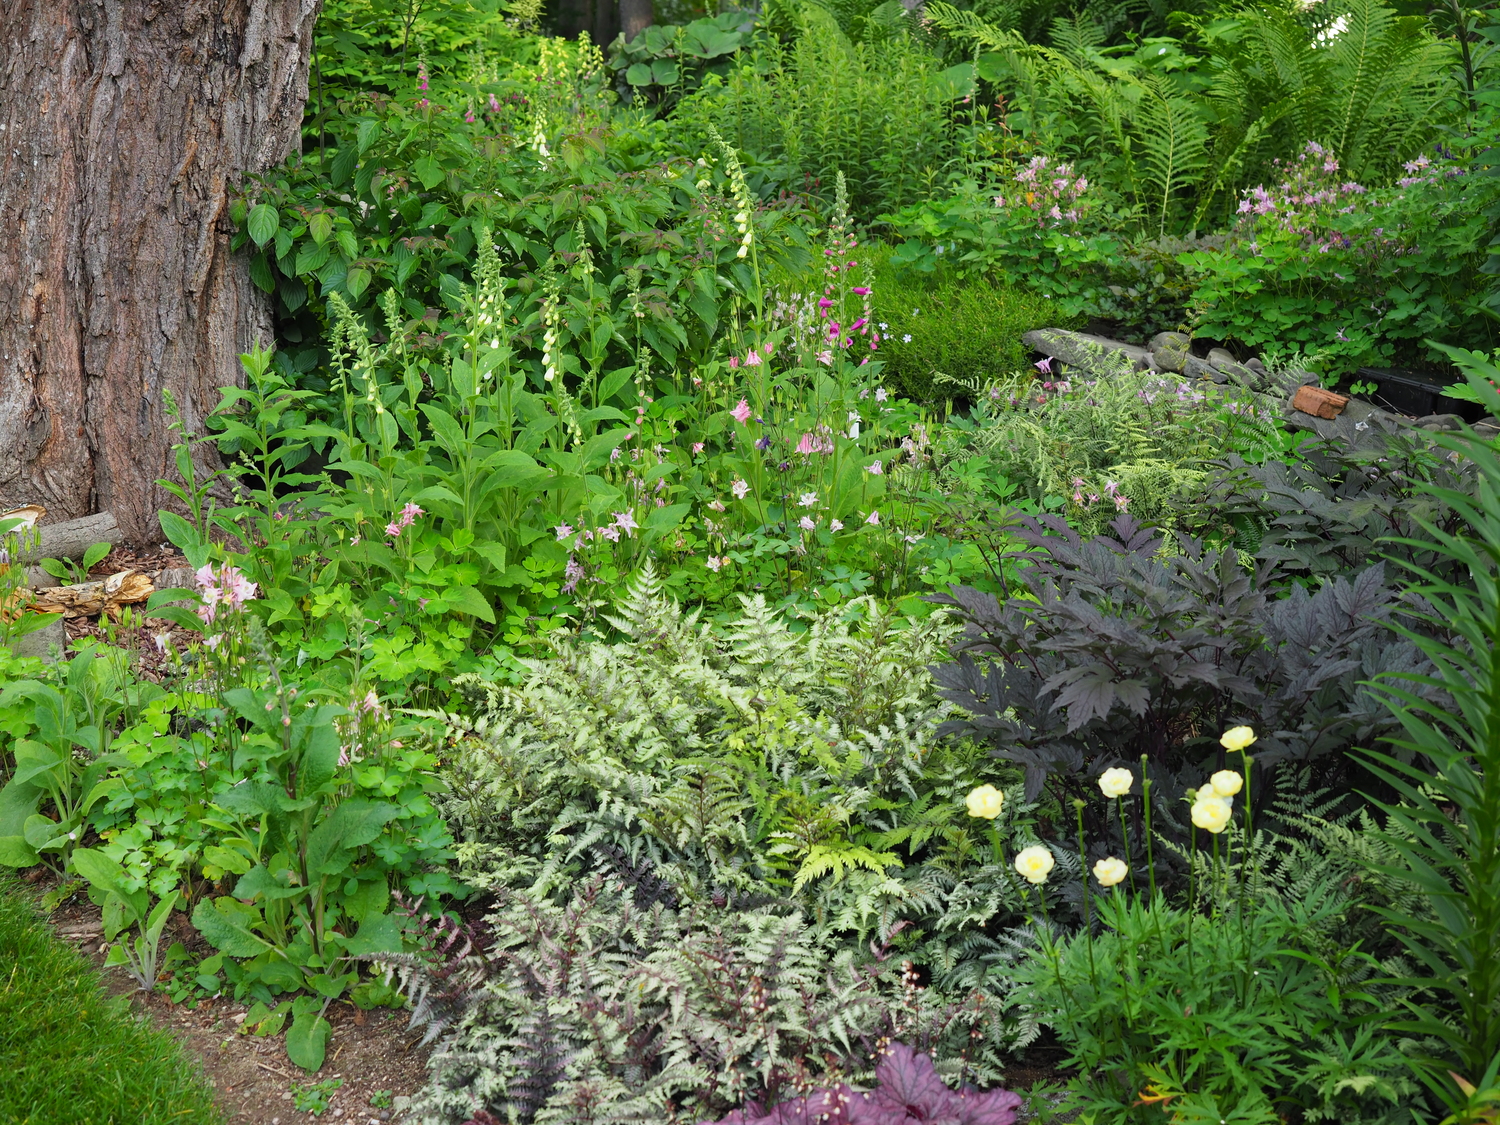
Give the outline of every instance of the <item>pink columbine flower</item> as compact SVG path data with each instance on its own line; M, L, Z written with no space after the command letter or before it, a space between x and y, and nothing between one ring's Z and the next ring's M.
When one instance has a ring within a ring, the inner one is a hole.
M705 442L697 442L692 444L692 451L694 455L702 454L705 448Z
M1041 360L1036 362L1033 366L1040 372L1047 374L1052 373L1052 357L1045 357Z
M618 542L620 535L619 529L611 525L598 529L598 534L604 538L612 542Z
M883 475L883 469L882 461L877 460L868 466L866 471L872 475Z
M394 539L399 536L402 528L399 523L393 521L388 523L385 529L385 534L389 537Z
M718 572L723 562L719 557L713 556L709 556L706 560L706 565L709 570L714 572Z
M740 364L738 357L730 357L728 364L731 369L737 369Z
M750 490L749 485L741 479L736 479L731 486L731 490L737 499L742 499L747 495Z
M808 516L803 516L799 522L799 526L806 531L811 531L815 529L817 525L815 520Z
M635 530L638 529L638 525L634 519L632 512L614 512L614 526L628 535Z
M878 526L880 524L878 510L874 510L869 515L864 522L868 525Z
M844 524L838 519L832 519L830 522L830 531L837 532L844 528Z
M762 359L759 353L754 348L748 352L744 362L746 367L752 367L762 365Z
M806 507L812 507L816 505L818 498L817 491L802 493L799 498L799 506Z
M350 545L353 546L358 545L361 541L361 536L357 534L352 536L350 540Z
M731 413L735 420L741 424L747 424L752 414L751 410L746 399L742 398L732 410Z
M726 506L721 500L715 499L707 505L710 509L718 512L722 512L726 511Z
M574 533L575 528L565 523L562 523L554 527L554 529L557 541L561 541Z
M415 519L417 517L425 514L424 510L414 503L409 502L403 507L400 517L400 525L403 527L410 526Z

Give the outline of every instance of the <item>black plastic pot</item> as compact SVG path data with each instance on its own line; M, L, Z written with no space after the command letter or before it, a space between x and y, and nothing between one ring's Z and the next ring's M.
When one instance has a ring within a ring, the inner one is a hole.
M1376 405L1396 413L1417 417L1435 414L1454 414L1472 423L1485 415L1482 405L1451 398L1444 393L1452 384L1421 373L1396 369L1360 368L1355 375L1357 380L1377 383L1376 393L1364 396Z

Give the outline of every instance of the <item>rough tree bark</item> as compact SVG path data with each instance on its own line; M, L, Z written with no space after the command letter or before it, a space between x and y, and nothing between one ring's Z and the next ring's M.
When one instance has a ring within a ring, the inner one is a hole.
M270 307L229 250L228 202L243 173L272 169L298 145L313 25L321 0L0 0L0 212L10 233L0 239L0 507L40 501L53 521L110 510L132 540L159 539L155 514L164 498L154 481L167 473L170 442L162 392L169 389L192 428L217 404L217 388L239 380L238 354L270 336Z

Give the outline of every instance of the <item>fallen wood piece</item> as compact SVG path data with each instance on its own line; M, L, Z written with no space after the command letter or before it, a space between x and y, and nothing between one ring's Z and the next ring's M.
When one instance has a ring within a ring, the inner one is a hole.
M103 542L113 546L122 541L123 537L112 513L101 513L59 523L39 526L40 540L36 556L41 558L80 559L92 545Z
M118 618L121 606L146 602L156 588L148 576L136 570L125 570L100 580L74 585L38 590L28 608L43 613L61 612L69 619L106 613L112 618Z
M17 519L22 520L20 530L35 529L38 539L34 546L19 557L22 563L33 563L39 558L81 559L90 546L100 542L115 546L124 538L112 513L100 513L48 525L39 524L46 515L46 509L39 505L27 505L0 513L0 520Z

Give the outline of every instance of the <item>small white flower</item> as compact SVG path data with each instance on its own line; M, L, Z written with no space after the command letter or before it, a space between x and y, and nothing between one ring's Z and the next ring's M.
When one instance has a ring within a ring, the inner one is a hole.
M1093 866L1093 873L1101 885L1105 887L1112 887L1124 880L1129 870L1128 865L1118 858L1110 857L1099 861Z
M1191 820L1194 825L1213 834L1218 834L1226 827L1232 815L1232 809L1229 801L1214 795L1211 787L1205 787L1199 794L1191 810Z
M1225 769L1214 773L1210 780L1209 785L1216 795L1223 798L1232 798L1240 792L1243 786L1243 778L1239 772Z
M1022 850L1015 858L1014 865L1016 871L1034 885L1040 885L1046 882L1049 874L1055 865L1055 860L1049 849L1040 845L1033 845Z
M993 786L986 784L973 789L966 799L966 808L971 817L994 820L1003 809L1004 794Z
M1129 793L1133 785L1133 776L1129 770L1121 767L1115 767L1104 771L1097 782L1105 796L1109 798L1118 798Z
M902 343L910 343L912 339L911 333L910 335L909 333L902 336Z

